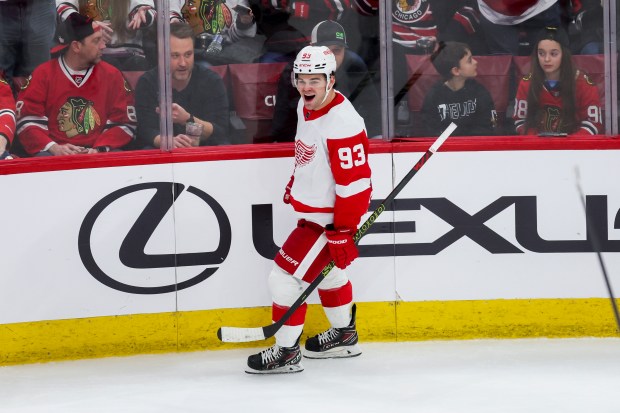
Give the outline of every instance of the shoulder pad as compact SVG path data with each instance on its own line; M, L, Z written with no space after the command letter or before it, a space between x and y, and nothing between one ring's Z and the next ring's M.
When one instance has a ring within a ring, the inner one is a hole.
M130 86L126 79L124 79L124 87L125 91L129 93L129 92L133 91L132 90Z

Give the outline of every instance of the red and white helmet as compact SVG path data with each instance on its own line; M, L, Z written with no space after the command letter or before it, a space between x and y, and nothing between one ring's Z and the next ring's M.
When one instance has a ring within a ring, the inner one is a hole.
M296 80L298 74L325 74L327 82L326 91L327 93L330 88L330 81L332 76L336 71L336 60L334 55L328 47L324 46L305 46L298 54L294 62L292 75L293 77L292 81L294 86L297 87Z

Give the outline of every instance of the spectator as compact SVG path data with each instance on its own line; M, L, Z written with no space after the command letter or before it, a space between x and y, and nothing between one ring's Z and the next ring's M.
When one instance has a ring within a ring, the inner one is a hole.
M270 7L263 7L253 4L252 8L255 12L257 18L258 34L265 37L260 56L254 60L258 63L292 62L300 48L308 42L308 37L289 23L290 17L290 13L286 10ZM259 0L254 0L253 3L257 2Z
M194 65L194 41L192 28L187 23L172 23L170 27L170 49L171 57L170 68L172 80L172 117L174 133L173 142L174 148L189 147L198 144L185 134L186 122L200 123L203 127L199 145L216 145L226 143L229 119L229 107L227 94L222 80L214 71ZM159 128L159 79L157 69L153 69L145 73L139 80L136 89L136 96L138 124L138 143L144 147L161 147L161 138Z
M600 98L597 87L590 80L587 75L575 69L573 65L566 32L560 28L547 27L541 31L532 54L531 73L524 77L519 84L515 101L514 120L517 133L524 134L554 135L559 134L592 135L602 133L602 115Z
M574 7L574 18L569 26L569 32L571 40L571 50L577 54L603 54L604 28L604 13L602 4L602 0L582 0L581 4L577 3L579 7Z
M260 47L254 40L257 30L256 21L248 0L171 0L170 5L171 12L181 15L191 27L198 41L196 53L196 62L205 62L204 66L234 63L250 63L260 53Z
M365 120L369 136L373 137L381 135L380 98L367 67L360 57L348 49L346 35L343 27L335 21L327 20L317 24L312 32L310 44L314 46L327 46L335 56L337 67L336 76L338 80L336 86L341 93L350 100L358 112ZM279 81L271 135L272 139L279 142L294 140L294 133L297 123L297 107L300 97L298 92L291 82L291 74L293 70L293 64L291 63L284 69Z
M101 31L89 17L75 13L68 17L61 37L64 42L51 52L63 52L60 56L41 65L34 71L26 86L22 88L18 100L18 137L26 152L31 155L42 156L105 152L121 148L132 140L134 132L135 112L132 93L119 70L101 60L102 51L105 47Z
M407 136L410 132L411 125L408 106L404 99L416 78L409 77L408 70L407 55L424 55L433 53L436 49L438 40L466 40L471 44L480 44L479 21L476 7L472 7L472 0L462 0L450 2L427 0L393 0L392 7L392 30L393 68L392 79L395 96L394 101L396 115L397 135ZM378 7L361 7L366 0L355 0L358 4L358 9L368 12ZM480 52L481 47L476 47L476 52Z
M79 13L89 17L94 20L96 25L100 28L107 46L103 55L104 60L122 70L147 70L149 65L146 60L143 45L143 33L146 28L153 26L156 16L153 0L128 0L96 2L89 0L56 0L56 8L59 18L63 23L72 13Z
M561 27L562 21L562 9L558 0L477 0L481 16L480 24L486 40L489 53L493 55L499 54L522 55L527 55L531 52L533 40L540 27ZM526 39L520 40L521 33L525 33ZM520 51L520 43L524 44L524 48Z
M259 17L259 33L266 36L263 53L256 61L261 62L292 62L299 50L310 42L311 33L313 29L319 22L327 20L337 21L342 24L352 14L352 0L250 0Z
M15 103L11 89L7 82L0 75L0 160L5 159L13 159L9 153L8 150L13 139L15 130Z
M5 78L11 85L14 80L19 84L13 85L15 90L34 70L40 64L50 59L50 50L52 46L56 23L53 0L1 0L0 5L0 72L4 72Z
M437 50L431 57L432 62L437 71L444 79L435 84L426 95L422 108L422 125L426 136L437 136L453 122L459 126L460 135L491 135L495 133L497 117L493 101L490 94L486 88L475 80L478 62L474 59L468 45L456 42L442 42Z

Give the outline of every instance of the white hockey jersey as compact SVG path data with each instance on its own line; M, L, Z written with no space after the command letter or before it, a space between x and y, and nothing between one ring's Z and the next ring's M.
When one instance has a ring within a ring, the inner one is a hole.
M297 134L295 140L295 160L294 181L291 191L291 204L300 217L324 226L333 223L335 228L357 228L362 216L368 209L371 193L371 172L368 162L368 141L364 121L351 104L341 93L337 92L332 102L322 109L315 111L305 109L301 99L298 105L298 117Z

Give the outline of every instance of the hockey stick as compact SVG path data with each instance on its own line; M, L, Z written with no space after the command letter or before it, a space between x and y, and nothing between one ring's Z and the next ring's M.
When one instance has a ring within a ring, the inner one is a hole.
M620 316L612 288L601 253L601 247L599 243L598 235L595 230L587 213L586 198L583 192L580 182L579 169L575 168L576 178L576 184L586 217L586 222L587 232L589 233L588 238L594 251L596 252L602 273L604 278L614 314L618 332L620 332Z
M273 336L305 301L308 297L335 266L333 259L310 284L279 320L267 326L251 328L235 327L222 327L218 329L217 335L220 340L224 342L247 342L263 340ZM361 226L353 237L355 243L357 243L373 224L379 216L401 191L415 175L439 148L443 143L452 133L456 127L455 123L451 123L422 156L414 166L394 189L390 193Z

